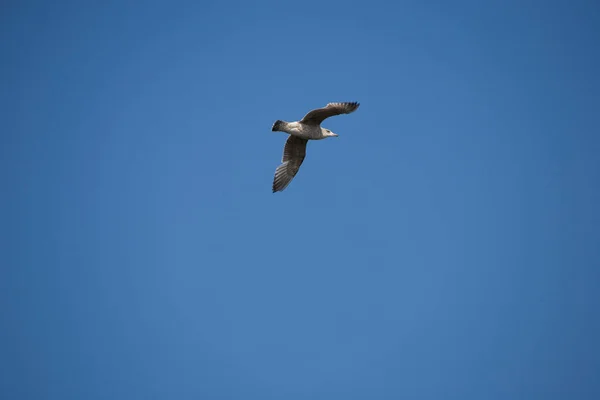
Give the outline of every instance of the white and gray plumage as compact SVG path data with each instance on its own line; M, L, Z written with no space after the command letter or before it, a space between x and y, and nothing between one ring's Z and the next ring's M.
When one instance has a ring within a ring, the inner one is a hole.
M301 121L287 122L278 120L273 124L272 131L280 131L290 134L285 145L281 164L276 169L272 188L273 193L284 190L290 183L297 173L306 155L306 147L308 140L319 140L331 137L337 137L338 135L320 126L325 119L336 115L353 113L359 106L358 102L344 102L340 103L328 103L325 107L313 110L306 114Z

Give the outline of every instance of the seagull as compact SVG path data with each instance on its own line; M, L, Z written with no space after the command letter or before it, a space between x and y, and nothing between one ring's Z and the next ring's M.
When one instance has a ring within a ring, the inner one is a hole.
M273 193L283 191L290 183L297 173L305 157L306 151L306 147L308 140L320 140L331 137L338 137L338 135L327 129L321 127L320 125L326 118L342 114L348 114L353 112L358 108L360 104L356 102L340 102L336 103L328 103L325 107L312 110L305 115L302 120L293 122L287 122L280 120L275 121L272 127L272 131L278 131L290 134L286 142L283 153L282 162L276 169L272 188Z

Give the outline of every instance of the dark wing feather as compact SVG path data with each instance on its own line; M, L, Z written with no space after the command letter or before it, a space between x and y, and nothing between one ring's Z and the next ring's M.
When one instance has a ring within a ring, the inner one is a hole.
M282 160L282 164L277 167L275 174L272 188L273 192L283 191L289 184L297 173L305 157L306 151L307 140L296 136L290 135L287 140L284 149Z
M329 117L342 114L348 114L354 112L358 108L360 104L356 102L343 102L341 103L329 103L325 107L313 110L306 114L300 122L308 124L313 124L318 125L324 120Z

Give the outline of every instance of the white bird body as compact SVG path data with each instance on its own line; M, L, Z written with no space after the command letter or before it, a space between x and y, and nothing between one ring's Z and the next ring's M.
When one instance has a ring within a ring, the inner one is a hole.
M328 135L329 130L323 128L317 125L311 124L306 124L299 121L289 122L282 121L279 127L279 131L285 132L291 135L310 140L321 140L334 135Z

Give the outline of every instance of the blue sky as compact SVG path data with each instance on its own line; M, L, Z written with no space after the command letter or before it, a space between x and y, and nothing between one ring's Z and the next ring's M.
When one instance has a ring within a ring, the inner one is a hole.
M592 1L506 1L292 2L105 2L104 6L81 2L3 2L0 14L1 87L0 206L0 398L5 399L567 399L600 399L600 323L599 319L600 205L600 58L598 50L600 7ZM305 162L291 185L283 193L271 194L273 176L287 135L269 131L275 119L298 120L311 109L336 101L360 101L359 111L323 123L341 137L309 143Z

